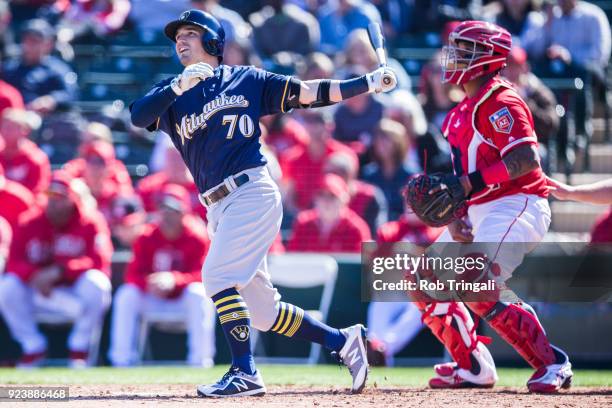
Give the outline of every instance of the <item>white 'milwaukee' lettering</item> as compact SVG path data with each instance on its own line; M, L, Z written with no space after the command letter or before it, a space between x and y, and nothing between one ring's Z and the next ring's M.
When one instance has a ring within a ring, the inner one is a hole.
M186 139L191 139L196 130L207 127L206 121L216 113L224 109L236 107L249 107L249 101L242 95L232 95L230 96L223 93L204 105L201 113L197 115L193 113L190 115L185 115L181 118L180 125L175 123L176 131L181 138L182 144L184 145Z

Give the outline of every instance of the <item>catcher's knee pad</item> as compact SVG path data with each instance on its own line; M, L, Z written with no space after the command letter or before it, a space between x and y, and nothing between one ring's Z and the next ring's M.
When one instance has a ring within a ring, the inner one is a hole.
M471 309L486 320L499 336L511 345L533 368L537 369L554 363L556 358L545 332L533 310L529 305L521 303L512 304L485 302L480 304L476 303L470 305Z
M476 372L480 371L481 362L479 360L479 354L477 349L480 343L488 343L488 339L477 335L475 330L476 328L468 310L463 303L449 302L429 303L417 302L417 305L423 313L423 322L430 328L433 333L444 345L459 368Z

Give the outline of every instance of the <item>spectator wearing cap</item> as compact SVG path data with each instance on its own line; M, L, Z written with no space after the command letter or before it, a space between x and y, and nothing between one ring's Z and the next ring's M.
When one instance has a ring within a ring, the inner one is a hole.
M108 356L114 366L129 366L138 361L136 346L138 335L138 322L142 314L147 312L172 311L183 315L187 327L188 339L188 351L187 362L194 366L212 366L215 352L215 326L216 314L211 301L206 297L201 278L201 268L210 244L205 228L200 227L201 222L195 222L192 214L189 193L181 186L169 184L162 189L158 205L160 214L159 221L146 225L142 234L135 240L133 248L133 259L127 266L125 282L118 290L115 296L111 332L111 345Z
M206 208L200 203L199 192L193 178L178 151L173 145L167 145L165 153L165 158L162 170L145 177L139 181L136 187L136 191L143 203L146 212L151 213L156 211L161 191L166 185L171 184L179 185L188 191L191 205L194 211L201 219L206 220Z
M536 132L539 142L540 147L548 146L549 141L554 139L559 129L559 117L556 111L557 101L552 91L535 75L531 71L531 67L527 60L527 54L521 47L513 47L508 58L508 64L502 73L514 86L522 98L527 104L532 114Z
M59 23L59 32L62 34L67 33L70 39L69 41L82 40L86 38L94 38L103 39L119 31L125 24L131 8L131 4L129 0L79 0L72 3L70 7L63 16Z
M402 124L384 117L377 125L374 136L373 149L372 149L374 161L364 166L362 174L363 180L379 187L383 192L387 201L389 210L389 220L396 220L403 212L403 200L401 192L412 173L406 167L404 163L406 155L408 151L408 145L406 139L406 130Z
M35 195L45 191L48 186L51 175L51 169L48 157L35 143L28 139L32 131L40 128L40 119L36 114L22 110L9 108L3 111L0 118L0 163L4 168L6 178L17 182L23 185Z
M263 58L271 58L276 54L283 51L290 52L301 55L305 55L318 49L320 41L320 32L316 18L306 11L293 4L289 4L284 0L266 0L264 8L257 12L252 14L249 19L253 27L253 35L254 47Z
M124 183L118 183L113 177L114 172L111 169L116 160L114 148L111 144L101 141L92 141L81 147L81 155L83 162L82 172L79 173L70 171L70 173L81 177L89 189L96 201L98 209L110 225L112 222L112 209L113 203L119 196L132 195L134 191L129 179Z
M315 207L311 210L306 210L298 214L293 229L292 234L287 247L288 251L338 253L358 253L361 249L361 243L371 239L370 231L366 222L348 207L349 197L348 187L342 178L334 174L326 174L315 198Z
M366 29L371 22L381 23L381 18L377 9L369 2L362 0L338 0L333 2L328 2L321 10L319 17L319 22L321 33L321 50L327 54L333 54L338 51L344 49L347 37L354 30L359 28Z
M350 197L348 207L363 219L368 225L373 236L376 231L383 223L387 221L387 205L386 200L381 190L375 186L357 179L359 168L353 157L341 152L331 155L325 164L324 171L326 174L330 173L340 176L347 185L349 196Z
M118 160L115 156L111 130L104 124L97 122L90 122L81 135L82 142L79 148L79 157L68 162L63 166L64 170L76 178L85 178L85 172L88 167L88 163L87 159L91 159L91 156L97 156L107 163L104 170L105 175L104 180L108 185L107 189L114 191L123 196L128 196L133 193L133 189L131 179L127 169L122 161Z
M312 208L314 194L320 186L323 174L323 166L331 154L341 151L346 152L358 162L357 157L350 148L331 138L333 127L326 112L320 109L300 112L300 118L310 138L308 146L293 146L283 157L282 167L283 173L283 185L285 204L289 213L290 212Z
M225 36L226 42L244 42L244 40L248 39L251 33L251 28L237 12L231 9L224 7L219 4L219 0L191 0L191 8L204 11L214 16L219 21L225 32ZM226 64L230 66L234 64Z
M28 210L36 205L36 201L34 195L27 188L20 184L4 177L4 171L2 166L0 163L0 217L7 221L13 231L17 228L20 216Z
M374 131L377 124L383 116L383 105L373 94L365 93L346 100L336 109L334 116L334 121L335 125L333 135L334 139L340 141L348 146L358 155L363 155L371 145ZM353 78L360 75L349 74L346 79Z
M77 86L76 75L66 63L50 54L53 50L55 33L53 28L45 20L38 19L27 22L21 32L21 43L22 55L17 59L7 62L4 67L2 74L4 80L18 89L22 95L27 108L43 115L59 110L67 110L77 98Z
M13 337L21 346L23 353L19 365L25 367L32 367L41 363L46 353L47 341L37 327L34 315L36 311L67 315L75 319L68 341L71 366L83 366L87 360L87 354L94 331L100 330L104 315L110 304L111 297L110 266L112 247L110 235L102 217L99 213L83 210L81 200L69 175L60 171L55 173L47 191L48 200L40 210L30 212L24 217L14 235L5 275L0 279L0 308Z
M0 216L0 277L4 273L5 269L6 262L8 258L10 246L12 238L12 228L6 220Z

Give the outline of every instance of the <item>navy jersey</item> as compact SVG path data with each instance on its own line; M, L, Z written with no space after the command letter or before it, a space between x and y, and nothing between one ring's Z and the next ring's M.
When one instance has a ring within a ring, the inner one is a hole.
M259 117L284 111L290 77L271 73L251 66L231 66L222 65L214 69L215 76L199 82L196 86L179 96L148 130L158 129L168 134L185 161L201 193L219 184L227 177L247 169L265 165L266 161L261 153ZM149 94L155 93L168 86L173 78L169 78L157 84Z

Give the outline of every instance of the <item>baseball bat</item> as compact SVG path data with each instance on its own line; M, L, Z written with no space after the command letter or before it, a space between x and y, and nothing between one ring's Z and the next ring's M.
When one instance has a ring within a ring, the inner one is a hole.
M384 37L380 25L377 23L370 23L368 26L368 34L370 42L372 46L375 51L380 67L384 67L387 66L387 58L385 50L384 41ZM388 86L391 82L391 78L386 75L383 79L383 83Z

